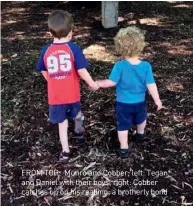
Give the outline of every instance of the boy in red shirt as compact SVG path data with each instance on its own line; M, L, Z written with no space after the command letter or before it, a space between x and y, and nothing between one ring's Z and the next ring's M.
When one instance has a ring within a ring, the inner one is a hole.
M36 69L41 72L44 77L47 81L48 91L49 117L51 122L59 124L59 133L60 139L62 146L62 152L59 161L64 163L68 162L70 152L68 142L68 122L67 117L69 116L75 120L75 132L77 136L77 141L81 146L85 141L84 134L84 130L83 123L84 117L81 111L80 99L79 76L85 81L92 90L98 90L98 85L94 81L86 69L88 63L83 54L79 46L71 42L72 37L73 19L69 13L61 10L54 10L50 15L48 19L48 25L50 32L54 39L53 43L47 45L42 49L40 57L37 64Z

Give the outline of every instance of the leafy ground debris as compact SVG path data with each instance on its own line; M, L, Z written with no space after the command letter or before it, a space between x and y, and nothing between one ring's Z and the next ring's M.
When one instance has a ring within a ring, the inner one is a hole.
M83 205L107 206L142 205L193 205L193 186L192 182L193 174L193 128L193 66L193 2L120 2L119 9L119 24L117 28L105 30L101 25L101 2L22 2L14 1L12 2L2 2L2 53L1 57L2 67L2 156L1 182L2 205L72 205L76 206ZM122 160L117 157L117 151L119 147L116 131L116 122L114 110L114 89L101 90L97 92L90 92L85 84L81 82L81 90L83 110L86 118L85 125L87 132L87 145L83 148L76 148L74 144L75 140L71 121L69 129L69 140L74 152L71 163L66 166L56 164L61 147L59 142L57 126L48 122L48 109L46 91L46 85L41 75L35 72L35 65L40 52L40 48L51 41L47 28L47 17L51 10L63 8L72 13L75 21L74 39L83 49L90 63L90 71L94 79L102 79L107 77L115 61L119 59L115 52L113 44L113 38L118 30L129 25L136 25L145 30L148 44L143 57L151 62L162 100L167 109L156 114L151 97L147 96L148 104L148 116L147 134L151 139L150 143L138 144L133 144L134 152L130 158ZM131 171L131 168L135 171L143 171L143 175L132 175L121 177L106 175L100 171ZM79 186L69 185L62 186L53 182L49 185L28 184L38 180L45 181L66 181L70 179L75 182L79 180ZM60 175L54 176L48 175L21 175L24 170L59 171ZM152 193L148 195L131 195L125 193L130 189L139 190L159 190L160 194ZM157 186L140 186L133 183L135 179L153 181L158 180ZM148 175L148 171L160 172L167 171L167 175L163 176ZM130 185L118 186L117 180L130 182ZM76 173L69 178L64 172L69 170ZM77 175L81 171L86 171L87 175ZM105 192L100 194L90 192L95 190ZM98 171L99 175L95 176L93 171ZM103 184L105 181L116 184ZM93 185L96 180L101 184ZM29 181L26 186L22 181ZM161 193L165 190L167 189L167 194ZM83 194L84 190L91 191ZM89 180L92 185L87 185ZM26 190L32 193L26 194Z

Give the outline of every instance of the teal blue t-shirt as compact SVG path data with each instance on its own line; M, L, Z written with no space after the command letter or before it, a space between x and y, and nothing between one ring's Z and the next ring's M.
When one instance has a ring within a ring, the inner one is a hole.
M145 101L145 94L147 90L147 84L150 84L155 82L152 72L152 68L149 62L145 61L140 61L140 63L136 65L131 64L129 61L125 60L121 60L121 61L116 62L109 77L110 80L116 83L116 99L118 102L127 103L137 103Z

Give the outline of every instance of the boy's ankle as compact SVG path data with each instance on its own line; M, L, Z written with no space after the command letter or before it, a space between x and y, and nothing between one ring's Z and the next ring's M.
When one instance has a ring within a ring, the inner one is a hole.
M67 150L62 150L63 153L68 153L66 154L70 153L70 150L69 149Z
M136 136L138 138L144 138L144 133L138 133L137 131Z
M136 132L136 134L140 135L144 135L144 131L143 133L141 132Z
M128 145L121 145L120 148L121 150L124 149L122 150L127 149L129 148Z
M131 141L135 141L139 142L137 141L141 142L145 141L149 141L149 138L144 135L144 132L143 134L137 133L136 133L132 135L131 140Z
M126 158L132 153L133 149L129 148L120 148L119 153L119 154L122 159L125 158Z

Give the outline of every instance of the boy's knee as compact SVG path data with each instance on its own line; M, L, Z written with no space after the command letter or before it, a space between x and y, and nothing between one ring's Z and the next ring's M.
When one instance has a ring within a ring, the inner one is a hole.
M82 112L79 112L75 118L73 119L76 121L84 121L84 116Z

